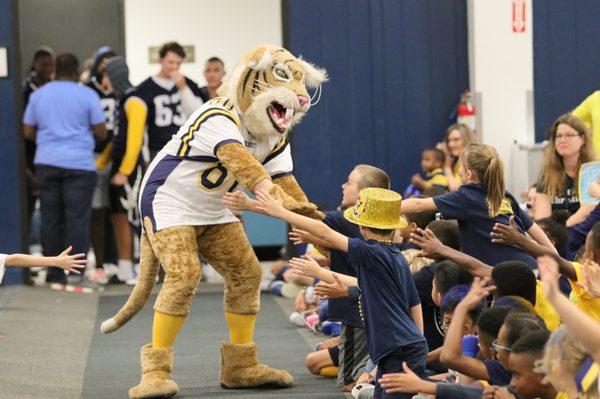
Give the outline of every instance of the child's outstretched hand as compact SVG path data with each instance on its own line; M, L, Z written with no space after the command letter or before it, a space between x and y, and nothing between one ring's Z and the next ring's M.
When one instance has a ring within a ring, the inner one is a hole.
M298 245L311 243L311 239L312 235L306 231L295 228L291 228L293 229L289 232L289 237L291 242L295 245Z
M417 233L411 233L410 238L410 242L415 244L421 248L421 254L418 256L426 257L432 259L437 259L440 255L440 251L443 249L444 245L435 235L430 229L417 229Z
M411 370L405 362L403 362L404 373L398 373L384 374L378 381L387 394L397 393L418 392L422 391L424 381Z
M496 223L493 228L492 232L490 234L492 238L492 243L499 244L507 244L518 245L520 241L527 238L519 232L516 225L514 216L511 216L509 220L509 226L501 223Z
M321 268L321 267L310 255L306 254L299 258L295 257L291 259L289 263L296 273L304 276L311 277L316 277Z
M595 262L591 261L587 261L583 266L582 271L582 281L577 284L586 290L588 294L596 298L600 298L600 266Z
M285 209L278 200L270 196L267 192L259 190L256 194L257 199L258 203L255 205L255 209L267 215L275 217L279 217Z
M482 303L482 301L490 295L490 293L496 289L496 287L492 285L489 285L491 279L487 277L483 278L475 277L470 289L468 293L459 304L458 306L468 309L472 309L476 307Z
M223 197L223 202L227 208L233 211L241 211L252 210L254 205L255 201L249 198L247 194L242 191L236 191L234 192L227 192Z
M560 276L559 271L559 266L555 259L547 255L538 258L538 266L544 292L548 300L553 300L560 293L558 280Z
M81 274L81 271L76 269L85 268L86 263L85 254L81 253L73 255L69 255L72 249L72 246L70 246L65 250L58 256L52 258L51 266L52 265L76 274Z
M320 299L328 300L334 298L348 297L349 293L348 288L342 284L338 276L332 273L334 283L332 284L321 281L314 286L314 292L318 295Z

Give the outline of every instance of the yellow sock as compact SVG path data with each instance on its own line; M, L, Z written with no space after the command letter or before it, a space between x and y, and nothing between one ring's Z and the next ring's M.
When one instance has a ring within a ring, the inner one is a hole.
M320 372L320 376L322 376L328 378L337 378L339 370L339 368L335 366L328 366L323 368Z
M254 328L256 319L256 315L244 315L232 313L226 311L225 314L230 333L230 343L235 344L244 344L252 342L254 333Z
M158 349L170 348L173 344L177 335L185 320L185 316L175 316L155 311L154 315L153 330L153 348Z

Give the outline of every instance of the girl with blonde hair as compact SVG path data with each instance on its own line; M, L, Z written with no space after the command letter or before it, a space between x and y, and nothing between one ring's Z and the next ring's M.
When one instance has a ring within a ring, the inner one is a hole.
M495 149L488 145L471 143L465 149L460 157L462 186L457 191L430 198L419 199L411 198L403 201L401 207L402 213L411 213L427 211L438 211L446 219L454 219L458 220L462 248L463 252L492 266L506 260L521 260L533 268L537 267L536 259L518 247L504 244L492 244L490 234L495 223L509 224L510 218L514 216L515 224L523 235L526 231L537 243L553 249L551 242L539 226L535 224L519 206L518 201L509 193L505 189L504 168L503 163Z
M445 154L444 174L447 178L449 183L448 187L450 191L457 191L461 184L461 179L459 173L460 164L459 159L462 152L469 144L476 141L474 133L472 131L467 125L457 123L448 127L445 135L444 142L438 144L437 148L442 150Z
M551 216L552 212L558 210L567 210L570 216L566 223L569 227L584 221L595 205L580 206L578 194L578 178L581 165L594 160L595 156L592 139L589 131L581 120L572 114L564 114L557 118L549 130L548 135L549 143L544 152L544 161L537 187L537 192L535 198L534 215L536 220Z
M599 367L588 354L579 340L574 337L566 327L561 327L551 335L545 347L543 358L537 362L535 371L546 375L545 381L552 384L557 391L566 393L569 398L586 399L599 399L598 372Z

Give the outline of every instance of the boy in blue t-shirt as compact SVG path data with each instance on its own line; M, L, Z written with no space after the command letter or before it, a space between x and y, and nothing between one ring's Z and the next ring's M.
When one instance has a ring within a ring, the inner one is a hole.
M333 230L321 222L287 211L274 199L267 194L261 192L257 194L258 202L254 209L265 214L282 219L313 235L330 248L347 253L349 262L356 268L360 294L361 315L365 325L370 356L372 361L378 365L376 381L375 398L411 398L411 394L387 394L379 385L378 380L383 374L403 372L403 362L418 374L424 373L428 347L422 332L423 328L421 305L408 265L398 248L391 243L395 229L404 227L406 223L400 216L401 196L393 191L376 188L366 188L361 191L357 205L344 211L344 217L351 222L357 224L364 239L347 237ZM294 258L290 263L300 267L304 264L314 262L308 255L304 259ZM339 274L343 283L354 284L353 279Z

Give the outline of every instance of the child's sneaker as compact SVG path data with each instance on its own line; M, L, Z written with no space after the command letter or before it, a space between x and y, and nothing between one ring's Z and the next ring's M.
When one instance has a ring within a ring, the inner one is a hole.
M294 313L290 314L289 321L294 325L298 327L304 327L305 325L305 320L303 316L300 313L296 312L292 312Z
M273 294L275 295L282 296L282 288L285 283L284 281L273 281L269 286L269 287L268 291Z
M109 279L107 274L106 273L103 268L96 268L88 277L88 281L94 283L98 284L103 285L107 284Z
M355 399L369 399L374 397L374 390L375 386L373 384L365 383L361 383L363 384L359 384L355 385L351 392L352 397Z
M319 322L319 316L315 314L316 315L311 315L306 318L305 325L315 333L320 332L320 328L321 326Z

